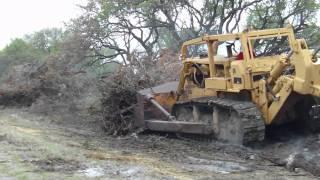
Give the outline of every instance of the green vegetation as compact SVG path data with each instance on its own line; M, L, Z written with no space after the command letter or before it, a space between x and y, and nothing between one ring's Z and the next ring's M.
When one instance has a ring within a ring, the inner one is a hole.
M293 25L296 35L300 38L305 38L309 46L318 46L320 38L320 30L318 25L316 24L319 19L315 18L318 16L320 5L319 1L315 0L310 0L306 1L302 0L289 0L291 1L283 0L265 0L260 3L255 4L253 8L249 11L249 15L247 19L248 24L255 29L259 29L274 28L284 27L288 24Z
M47 29L36 32L30 35L27 35L23 38L17 38L12 40L5 48L0 51L0 75L5 74L10 66L28 63L40 63L45 61L49 56L59 52L60 45L63 41L64 32L59 29L54 28L52 29Z
M0 77L7 72L10 67L21 64L31 63L40 65L48 60L48 58L53 57L57 59L69 58L70 59L73 63L74 68L85 68L90 72L96 75L101 75L112 72L117 69L120 65L113 63L103 66L100 61L95 63L90 56L88 49L83 47L82 40L78 39L74 36L68 33L68 31L64 31L61 29L53 28L51 29L45 29L29 34L25 35L25 37L13 39L7 46L0 51ZM84 58L85 55L88 55L88 58ZM71 60L75 58L78 60Z
M37 61L41 61L45 60L48 56L59 52L60 45L64 40L65 33L60 29L52 28L54 29L45 29L26 36L23 38L18 38L11 41L11 43L6 46L1 52L2 56L0 60L3 61L10 61L10 63L21 63Z

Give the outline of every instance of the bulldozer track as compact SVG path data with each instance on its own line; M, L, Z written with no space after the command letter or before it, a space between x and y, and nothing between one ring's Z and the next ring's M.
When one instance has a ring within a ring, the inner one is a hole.
M229 99L214 97L197 98L187 101L180 101L175 104L173 111L179 107L198 106L207 107L211 109L217 108L226 112L230 118L234 118L240 122L239 129L242 136L239 143L242 144L247 144L251 142L260 141L264 140L265 132L265 126L263 118L261 113L254 103L246 101L238 101ZM216 138L221 139L219 136L219 132L214 132ZM214 126L212 121L207 122L209 126ZM224 119L223 120L219 119L220 123L225 123L222 121L228 121ZM223 131L224 129L219 128L218 131ZM229 141L227 139L222 139L223 140ZM232 123L234 122L229 122Z

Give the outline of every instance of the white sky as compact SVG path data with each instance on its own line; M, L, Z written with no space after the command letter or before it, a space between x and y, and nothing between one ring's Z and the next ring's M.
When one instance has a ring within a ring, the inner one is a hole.
M77 4L85 4L86 0L0 0L0 49L4 48L10 41L10 40L18 37L22 37L26 34L46 28L57 27L63 27L63 23L75 17L81 13L81 11Z
M81 13L81 11L77 4L85 4L88 0L0 0L0 49L4 48L10 41L10 40L18 37L22 37L27 34L46 28L59 27L63 27L63 23L70 19L75 17ZM319 14L317 18L320 18L320 11ZM320 25L320 21L318 21L319 26Z

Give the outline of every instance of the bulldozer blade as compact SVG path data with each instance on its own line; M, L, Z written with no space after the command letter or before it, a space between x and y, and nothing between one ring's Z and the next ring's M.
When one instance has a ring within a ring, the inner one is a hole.
M173 132L186 133L195 134L208 135L213 133L213 129L208 126L209 125L205 123L195 122L175 121L174 121L152 120L147 120L146 123L146 128L154 131L167 132Z
M146 128L146 121L149 119L155 119L159 120L168 121L168 115L169 113L170 115L172 106L175 104L176 100L176 91L178 86L178 82L169 82L161 85L150 88L145 89L138 91L137 96L137 105L135 109L135 121L134 126L142 128ZM150 101L150 96L152 96L152 101ZM163 113L165 109L168 113ZM157 106L154 105L157 104ZM161 108L158 107L161 106Z

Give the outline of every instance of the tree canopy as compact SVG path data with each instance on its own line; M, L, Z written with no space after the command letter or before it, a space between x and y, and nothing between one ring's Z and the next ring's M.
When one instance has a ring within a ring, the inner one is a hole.
M296 33L305 38L313 44L318 41L319 35L315 17L319 9L319 2L315 0L306 1L302 0L236 0L232 1L226 0L132 0L119 0L115 1L107 0L89 0L87 5L82 7L85 12L78 18L73 20L70 26L73 32L80 34L84 40L90 43L90 47L93 53L91 54L97 62L121 62L125 64L132 63L133 60L147 58L152 61L157 58L159 50L168 48L178 53L180 44L186 40L200 36L204 34L216 34L236 32L243 30L243 24L249 25L256 29L283 27L288 23L293 24Z
M248 8L263 0L256 0L252 1L242 0L231 1L225 0L204 0L200 1L188 0L135 0L131 1L123 0L114 1L106 0L89 0L89 3L83 7L85 13L79 18L73 21L73 29L83 35L83 38L90 42L97 58L107 61L112 61L117 58L121 57L124 63L130 62L134 58L144 56L153 59L158 55L157 52L163 48L169 48L177 52L182 42L188 39L194 38L206 33L213 34L237 31L243 14ZM104 49L109 49L108 53L104 53Z
M316 17L319 12L320 4L319 0L236 0L232 1L228 0L129 0L88 0L87 5L80 7L85 11L78 17L67 24L67 32L58 28L46 29L27 35L23 38L14 40L1 52L1 59L8 59L22 61L30 59L44 59L50 55L63 52L67 56L81 54L81 60L85 60L84 64L95 67L111 63L130 65L153 62L159 58L161 50L169 49L175 53L179 52L180 45L185 41L206 34L217 34L238 32L250 26L255 29L277 28L292 24L297 36L305 38L310 46L316 46L320 38L320 32Z
M248 24L255 29L278 28L284 27L287 23L293 25L294 30L296 34L301 38L305 38L310 46L312 46L319 41L320 36L319 27L316 23L318 19L316 17L319 12L320 4L318 0L307 0L309 1L301 0L265 0L261 2L256 4L250 9L249 14L247 20Z
M59 46L64 39L67 33L62 30L63 29L56 28L53 28L49 29L44 29L25 36L26 41L32 45L35 48L43 52L48 54L56 52L59 50Z

